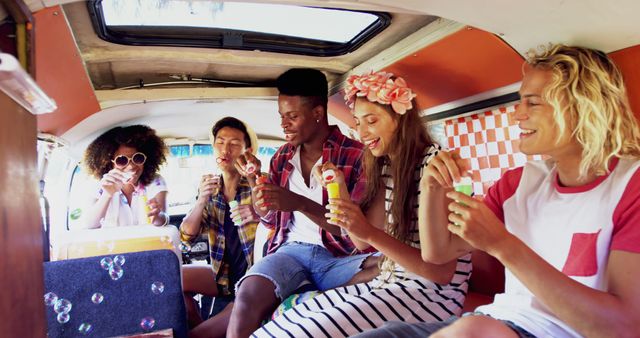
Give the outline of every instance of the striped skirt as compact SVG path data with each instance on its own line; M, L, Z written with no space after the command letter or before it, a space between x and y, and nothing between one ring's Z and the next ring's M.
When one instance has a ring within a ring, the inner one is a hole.
M461 282L442 286L422 278L406 279L390 283L381 283L377 278L370 282L353 285L330 290L292 308L254 332L252 337L346 337L381 326L386 321L402 321L411 323L443 321L454 315L460 315L468 284L467 282L470 272L470 263L466 274L458 268L454 279Z

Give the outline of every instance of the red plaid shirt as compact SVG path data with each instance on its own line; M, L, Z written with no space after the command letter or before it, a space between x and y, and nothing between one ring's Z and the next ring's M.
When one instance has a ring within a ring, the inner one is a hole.
M361 175L362 167L363 144L348 138L342 134L337 126L330 126L330 134L323 145L322 158L322 163L330 161L344 173L345 179L353 201L360 202L363 197L365 189L364 175ZM294 168L290 162L296 151L295 147L288 143L278 149L271 160L269 175L270 182L288 190L288 180ZM267 253L273 253L286 241L289 225L292 220L292 212L272 211L262 218L262 223L268 228L274 230L275 234L269 239ZM346 256L355 252L356 248L348 236L335 236L320 227L321 238L325 247L335 256ZM327 191L323 189L323 206L328 203Z

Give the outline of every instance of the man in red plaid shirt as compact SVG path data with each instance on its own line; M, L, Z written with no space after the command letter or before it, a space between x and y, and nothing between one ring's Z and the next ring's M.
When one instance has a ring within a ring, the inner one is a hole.
M278 102L281 123L287 143L278 149L271 161L269 172L269 182L253 190L256 210L262 217L262 224L276 232L268 244L268 255L253 266L237 284L237 296L227 333L227 337L246 337L259 327L262 320L275 310L278 304L306 282L311 282L316 289L323 291L347 284L372 279L377 273L377 262L367 254L357 254L353 243L339 227L326 223L327 192L312 173L314 168L330 161L343 172L352 200L359 201L364 191L364 182L361 174L364 145L343 135L337 127L328 125L327 115L328 87L326 77L322 72L311 69L291 69L278 78L279 97ZM247 153L247 158L239 158L240 165L250 161L259 166L259 161ZM248 180L255 186L255 175Z

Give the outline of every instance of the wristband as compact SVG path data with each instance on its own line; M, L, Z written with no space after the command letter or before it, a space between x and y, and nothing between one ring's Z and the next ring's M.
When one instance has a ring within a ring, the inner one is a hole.
M163 216L165 220L163 224L159 225L160 226L165 226L169 224L169 216L166 212L162 211L158 214Z

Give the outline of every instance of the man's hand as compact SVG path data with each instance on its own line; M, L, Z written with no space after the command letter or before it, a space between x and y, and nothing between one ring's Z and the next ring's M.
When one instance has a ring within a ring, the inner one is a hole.
M273 210L289 212L296 211L300 211L300 207L304 204L299 200L303 197L277 185L267 183L259 185L253 188L257 190L257 200L255 203L258 208L263 211L268 211Z
M244 205L239 205L234 208L230 209L231 214L229 215L232 220L240 219L241 220L239 225L244 225L248 223L252 223L259 222L259 217L254 211L251 205L246 205L242 204Z
M333 170L335 175L332 181L341 184L345 183L344 175L342 171L337 168L333 163L329 162L325 162L325 163L321 165L317 165L312 168L312 174L321 185L325 187L328 182L324 182L323 173L328 170Z
M253 155L251 151L247 150L243 155L238 156L234 165L236 169L240 174L248 179L252 182L254 182L257 174L261 173L261 163L259 159Z
M448 207L451 212L448 217L449 221L451 222L448 226L449 231L459 236L475 248L486 252L493 256L497 254L499 250L503 248L503 244L509 241L514 236L507 231L505 226L487 206L483 202L459 192L449 192L446 196L454 200Z
M206 174L201 177L201 180L199 186L198 201L207 202L213 194L217 194L220 188L220 176L217 176L209 174Z

